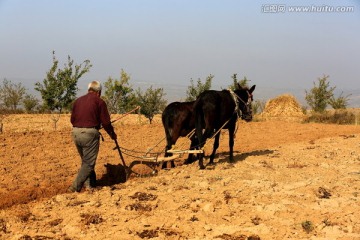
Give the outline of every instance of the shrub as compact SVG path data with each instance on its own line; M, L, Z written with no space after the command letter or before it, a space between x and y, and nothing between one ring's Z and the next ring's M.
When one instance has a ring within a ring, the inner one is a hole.
M356 118L355 114L347 110L337 110L333 112L327 111L326 111L322 113L317 112L313 112L307 116L305 120L303 120L307 123L312 122L320 123L341 124L354 124L356 119Z
M305 91L306 95L305 100L306 100L308 104L314 112L324 112L326 108L329 103L329 101L333 96L333 92L335 89L335 87L330 87L330 83L328 81L329 76L324 75L322 78L318 78L318 86L314 81L314 86L309 92Z

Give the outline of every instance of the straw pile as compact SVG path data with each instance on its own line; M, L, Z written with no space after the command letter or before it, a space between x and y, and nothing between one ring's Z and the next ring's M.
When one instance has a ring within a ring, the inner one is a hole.
M305 116L301 108L301 106L298 102L295 97L289 94L284 94L272 99L270 99L266 104L263 112L260 117L264 120L280 120L295 121L299 121L303 120L304 116Z

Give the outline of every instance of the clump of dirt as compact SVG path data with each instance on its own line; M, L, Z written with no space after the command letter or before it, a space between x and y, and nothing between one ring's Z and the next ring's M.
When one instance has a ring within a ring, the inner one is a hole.
M84 224L85 225L95 224L99 224L103 222L104 221L102 217L101 216L97 214L92 214L84 213L80 215L82 219L82 221Z
M301 106L295 97L289 94L284 94L269 100L266 104L263 112L260 117L263 120L268 120L270 119L294 121L302 121L305 116L301 107Z
M133 199L138 199L140 201L151 201L156 200L157 196L156 195L139 192L137 192L132 196L129 197Z

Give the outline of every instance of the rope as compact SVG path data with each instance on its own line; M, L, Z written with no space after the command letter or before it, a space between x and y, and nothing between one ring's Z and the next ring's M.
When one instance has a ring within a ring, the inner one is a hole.
M166 137L165 137L159 141L156 145L148 150L145 154L145 156L149 153L163 141Z
M137 110L138 109L140 109L140 106L138 106L132 110L129 111L124 114L123 113L121 117L120 115L120 117L116 119L111 121L111 123L113 123L128 115L133 112Z
M122 151L123 149L124 151L123 153L128 156L136 158L142 158L146 156L144 155L137 155L129 154L132 153L145 153L143 152L135 151L124 148L121 147ZM156 156L156 158L162 153L160 152L156 152L154 153L150 153ZM129 153L127 153L127 152L131 152ZM149 154L148 152L147 154Z
M234 133L234 138L235 138L237 131L239 127L238 121L239 123L240 118L238 118L235 124L236 124L235 130Z
M189 139L193 136L195 132L195 127L194 130L193 128L191 132L190 130L190 133L185 136Z
M208 139L211 140L225 127L225 126L230 120L232 118L229 119L223 124L221 128L220 128L213 134L211 138ZM209 142L210 141L205 141L205 143L202 149L203 151L205 147Z
M241 118L242 112L239 108L239 105L237 99L239 100L247 106L249 104L250 104L248 100L248 103L244 103L246 102L244 101L230 89L227 90L230 92L230 93L234 101L236 106L235 109L236 113L238 117L237 121L236 122L236 127L234 133L234 137L236 134L239 126L238 122ZM250 99L251 93L250 95L248 91L247 92L249 97L249 101Z
M145 152L143 151L137 151L128 149L121 147L122 150L124 150L124 154L131 157L138 158L143 158L147 156L148 155L152 155L157 159L159 155L163 153L164 151L164 150L160 152L151 152L154 148L158 146L165 138L165 137L158 141L156 145L150 148L149 149L149 150ZM133 155L136 154L138 155ZM128 153L129 152L131 153Z
M235 105L234 113L235 111L238 117L239 118L240 118L242 113L240 109L239 110L239 105L237 99L242 100L240 101L245 102L240 98L230 89L227 90L230 92L230 93L234 101Z

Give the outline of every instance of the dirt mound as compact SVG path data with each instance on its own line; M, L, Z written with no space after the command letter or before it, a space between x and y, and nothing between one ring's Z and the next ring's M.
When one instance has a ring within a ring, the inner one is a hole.
M303 120L303 119L305 115L302 110L301 106L298 102L295 97L289 94L284 94L272 99L270 99L266 104L263 112L260 117L264 120L272 119L283 120L292 120L299 121Z

